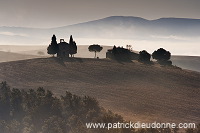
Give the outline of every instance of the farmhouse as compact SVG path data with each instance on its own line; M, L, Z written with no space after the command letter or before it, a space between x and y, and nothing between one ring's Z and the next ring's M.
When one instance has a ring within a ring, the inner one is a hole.
M70 51L70 46L66 41L65 43L64 39L60 39L60 43L58 43L58 49L57 56L61 58L65 58L69 57Z
M125 60L137 60L139 56L140 55L136 53L129 49L127 49L122 47L118 47L114 46L112 49L108 49L106 53L106 58L114 59Z

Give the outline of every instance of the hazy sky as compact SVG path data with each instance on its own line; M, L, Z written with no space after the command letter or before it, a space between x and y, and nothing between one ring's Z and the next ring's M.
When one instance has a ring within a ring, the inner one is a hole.
M192 18L196 18L200 19L200 0L0 0L0 26L10 26L33 27L39 27L44 28L64 26L77 23L93 20L110 16L135 16L142 17L148 19L155 19L163 17L177 17Z

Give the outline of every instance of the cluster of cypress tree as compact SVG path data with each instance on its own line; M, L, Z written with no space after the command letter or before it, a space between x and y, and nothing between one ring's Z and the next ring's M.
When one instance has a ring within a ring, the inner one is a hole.
M47 53L51 55L55 56L55 53L56 55L59 51L59 45L58 47L59 44L57 42L56 37L57 36L53 35L51 43L48 47L47 49ZM71 56L72 58L77 52L77 47L76 43L73 39L72 34L70 37L69 44L66 45L69 45L69 53Z

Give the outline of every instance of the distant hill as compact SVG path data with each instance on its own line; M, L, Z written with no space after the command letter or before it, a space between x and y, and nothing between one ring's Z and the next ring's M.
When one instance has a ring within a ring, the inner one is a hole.
M176 122L199 122L200 114L199 112L200 108L199 100L200 101L199 93L200 89L200 73L191 71L182 70L178 68L161 67L158 65L149 66L136 62L130 63L118 62L106 59L94 59L74 58L67 61L63 62L55 58L39 58L35 59L0 63L0 81L6 80L11 86L15 88L30 89L39 87L43 87L46 89L50 89L58 95L63 94L66 90L79 95L88 95L97 98L104 107L122 115L128 120L145 122L149 121Z
M57 28L50 29L52 30L56 30L62 34L65 33L71 32L77 36L84 37L96 38L99 37L105 38L124 39L139 39L137 38L144 39L149 39L153 37L151 36L176 36L199 37L200 33L200 19L175 18L164 18L153 20L148 20L138 17L117 16L114 16L110 17L98 20L83 23Z
M48 29L31 28L17 27L0 27L0 44L8 44L12 45L12 43L23 44L43 44L49 42L50 37L55 34L61 37L67 37L70 35L74 35L78 38L93 38L116 39L146 39L150 40L155 39L179 39L183 37L193 37L191 38L199 37L200 33L200 19L176 18L164 18L153 20L147 20L139 17L119 16L114 16L92 21L86 22L72 25L54 28Z
M0 51L0 62L5 62L14 61L21 60L30 59L42 57L40 56L29 55L16 53L6 52Z
M173 65L174 65L178 66L182 68L191 70L200 72L200 57L198 56L172 56L171 61L172 59Z

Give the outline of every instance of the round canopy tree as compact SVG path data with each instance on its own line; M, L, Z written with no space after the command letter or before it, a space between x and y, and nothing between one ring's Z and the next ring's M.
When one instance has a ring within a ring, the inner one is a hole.
M139 56L138 61L145 63L149 63L150 61L151 55L145 50L139 52Z
M170 52L165 50L166 49L161 48L156 51L154 51L152 55L153 59L156 59L158 61L168 61L171 57L171 53Z
M99 52L104 48L102 47L101 46L97 44L92 44L94 45L90 45L88 48L89 51L91 52L95 52L95 59L96 57L96 52Z
M153 59L156 59L157 60L159 64L164 65L171 65L172 63L170 60L171 56L171 53L170 52L165 50L166 49L161 48L156 51L154 51L152 55Z

